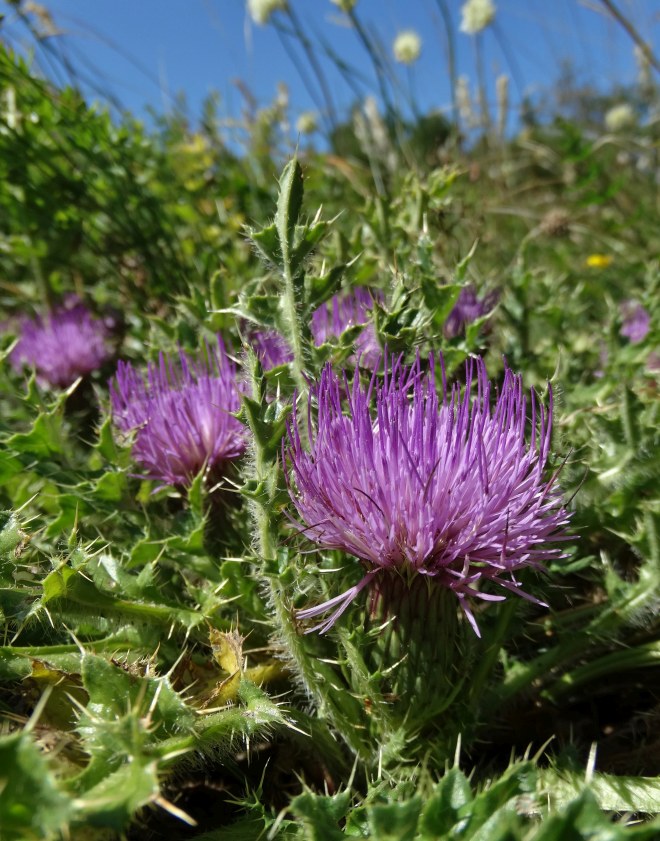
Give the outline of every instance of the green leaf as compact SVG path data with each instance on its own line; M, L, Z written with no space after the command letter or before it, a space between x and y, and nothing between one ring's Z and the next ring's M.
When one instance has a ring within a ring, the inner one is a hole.
M27 535L20 527L18 519L14 513L10 511L0 511L0 560L13 560L17 552L26 539Z
M472 832L477 828L481 827L501 808L505 806L514 798L522 794L529 794L535 790L536 775L535 766L531 761L512 765L503 775L492 782L475 797L470 807L470 815L468 827L468 832Z
M44 413L38 416L29 432L25 433L17 433L11 436L7 442L8 446L18 452L32 455L43 459L47 459L60 453L62 448L62 439L61 418L59 413Z
M343 791L331 796L317 795L310 791L306 791L293 799L291 803L291 809L295 815L303 819L307 829L307 838L311 841L339 841L345 837L343 832L339 828L339 822L344 819L349 809L351 801L351 795L349 791Z
M257 325L273 328L278 327L279 311L281 300L280 296L257 294L240 294L238 306L222 309L217 312L232 315L238 319L242 319Z
M456 278L461 285L465 279L469 265L477 249L478 244L478 240L475 240L469 251L465 257L461 259L456 268Z
M469 782L463 773L457 768L451 768L442 778L424 807L420 821L420 829L423 838L434 839L443 836L454 828L459 831L467 825L465 817L466 809L473 799L472 791Z
M324 221L320 221L310 226L296 226L296 230L295 247L291 254L290 260L291 270L294 276L297 275L305 260L324 237L329 229L329 223Z
M81 672L83 684L89 696L88 711L94 716L111 722L126 714L127 710L151 711L150 732L156 736L160 727L168 735L190 730L194 721L193 713L172 687L168 677L147 677L126 671L97 655L86 653L82 660Z
M274 460L279 453L283 436L285 432L287 419L292 409L289 404L268 404L254 400L250 397L243 395L242 400L243 410L251 431L258 443L264 458L268 460Z
M275 265L281 264L282 260L282 255L277 227L274 223L269 226L265 227L258 231L254 230L250 230L249 234L250 238L266 261Z
M507 807L503 807L490 816L486 822L472 835L468 835L471 841L522 841L525 830L521 819L516 813L513 805Z
M341 280L346 268L346 264L340 264L334 266L322 276L306 276L305 281L307 289L307 293L306 298L308 305L312 310L321 305L338 291Z
M109 414L103 422L98 431L98 440L94 447L103 457L106 461L115 464L118 457L118 450L113 437L113 427L112 418Z
M139 809L152 802L159 796L160 791L157 762L130 761L105 777L99 783L88 790L83 797L78 800L78 810L77 819L93 826L110 828L117 832L121 832Z
M198 611L168 604L162 600L157 604L144 601L123 599L100 591L82 570L75 570L63 563L58 569L52 571L43 581L43 597L41 603L45 605L53 601L65 600L74 604L96 609L103 615L107 616L109 612L136 617L169 626L174 622L179 622L185 627L190 629L204 621L204 616Z
M296 227L302 206L304 191L302 170L296 156L284 167L279 183L280 188L277 205L275 223L279 239L282 256L284 261L289 262L291 250L293 246Z
M425 304L427 308L432 315L433 321L439 328L443 327L449 314L454 306L462 288L462 284L440 284L435 280L424 276L421 281L421 289Z
M660 777L619 776L596 772L588 785L590 791L597 801L602 810L613 812L624 812L654 814L660 811ZM541 785L553 804L560 804L568 802L581 795L586 786L583 775L570 772L559 772L552 769L539 771Z
M126 475L121 472L111 471L102 475L93 487L91 494L91 498L106 502L119 502L123 497L127 484Z
M3 647L0 651L0 682L10 682L19 681L30 675L31 671L31 663L29 657L17 654Z
M64 831L72 812L72 802L60 789L47 761L33 741L30 733L24 731L0 737L0 823L1 837L5 839L20 839L24 841L60 838L60 833Z
M370 829L374 837L380 841L412 841L416 837L418 822L422 806L421 798L416 796L404 802L398 803L378 804L368 809L368 816Z
M618 838L622 837L622 833L611 825L608 819L602 815L592 794L585 790L578 798L570 802L558 813L550 815L534 837L534 841L591 841L614 841ZM605 834L601 832L605 825L609 825L610 831Z

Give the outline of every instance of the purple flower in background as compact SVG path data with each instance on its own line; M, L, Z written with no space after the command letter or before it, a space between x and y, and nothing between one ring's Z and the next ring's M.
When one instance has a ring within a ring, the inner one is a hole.
M473 286L467 286L462 289L454 306L447 318L444 325L444 331L446 338L450 339L459 336L464 332L466 325L487 314L495 304L497 297L497 292L491 292L482 299L478 298Z
M102 321L95 318L80 300L72 297L66 303L45 316L37 316L33 319L23 319L20 323L20 337L10 355L10 361L15 370L19 371L25 367L34 368L37 378L41 383L56 387L67 388L79 377L84 376L98 369L114 354L109 344L110 332Z
M620 331L621 335L629 339L631 343L635 344L643 341L650 329L650 316L648 312L642 305L635 301L631 300L623 302L621 306L621 312L623 319L623 324Z
M553 477L544 479L552 428L552 393L547 411L532 392L529 399L523 391L521 377L507 369L499 391L490 384L482 358L466 362L467 386L447 388L442 358L443 383L440 400L435 389L433 355L430 373L424 373L419 356L410 368L394 357L381 385L375 373L365 388L356 373L352 386L327 365L309 395L309 414L317 419L309 429L310 446L307 452L301 441L294 411L283 452L289 463L287 475L290 495L298 515L297 528L321 548L344 550L362 560L366 573L356 586L320 605L297 612L303 620L333 611L315 630L327 631L363 588L388 571L398 571L404 580L418 575L454 592L474 630L479 633L470 606L470 597L495 601L505 597L482 592L481 585L490 582L536 601L521 590L515 574L524 567L540 568L546 560L560 556L559 548L548 548L547 542L568 539L561 529L570 520ZM531 443L525 441L530 412ZM341 398L347 394L347 412Z
M255 331L249 335L249 341L264 370L268 370L285 364L293 360L293 353L289 344L285 338L280 333L275 330L265 330L263 331Z
M217 348L206 347L201 359L193 359L181 350L174 360L161 353L157 364L149 365L146 378L129 363L120 361L115 378L110 384L113 421L121 432L137 431L132 455L145 470L145 478L154 479L169 485L189 485L204 466L215 474L221 473L226 463L242 455L246 447L245 428L231 413L240 409L240 397L235 368L226 353L222 341L219 337Z
M317 347L334 337L338 337L349 328L362 324L366 325L355 341L356 354L364 365L371 367L376 365L382 354L373 325L370 321L369 314L375 303L382 300L382 293L362 287L356 287L346 292L337 294L314 311L311 322L311 332Z

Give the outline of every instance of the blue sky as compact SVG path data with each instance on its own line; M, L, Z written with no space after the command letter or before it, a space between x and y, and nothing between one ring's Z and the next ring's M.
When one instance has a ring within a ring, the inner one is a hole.
M288 83L293 113L314 108L314 103L285 45L272 26L256 27L246 14L244 0L44 0L58 27L67 34L59 41L81 73L87 63L93 68L102 90L112 93L123 105L140 116L148 105L160 112L169 109L174 94L185 92L192 116L198 114L204 97L213 89L221 94L223 115L238 114L243 100L233 80L241 79L262 105L274 98L278 80ZM634 81L636 72L631 42L618 25L599 12L599 0L497 0L496 29L484 32L485 72L491 81L502 72L515 77L512 81L512 101L517 102L520 92L534 93L556 79L562 60L570 57L581 79L601 86ZM398 68L404 85L411 81L422 109L448 107L450 95L443 30L437 0L358 0L356 9L364 23L381 38L388 50L399 29L415 28L423 39L423 52L410 81L404 68ZM320 33L335 51L368 77L365 90L378 91L368 59L339 9L328 0L289 0L311 38ZM655 0L618 0L618 4L653 46L657 45L660 22L660 4ZM461 0L447 0L454 18L459 72L474 78L474 56L472 38L458 32ZM326 73L336 106L344 110L353 102L353 94L332 65L316 50ZM15 40L19 32L6 3L0 4L7 17L4 28ZM318 90L306 58L298 51L298 56L308 83Z

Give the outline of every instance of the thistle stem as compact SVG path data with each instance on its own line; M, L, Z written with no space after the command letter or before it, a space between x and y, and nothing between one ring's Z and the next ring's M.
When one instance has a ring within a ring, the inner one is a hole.
M353 752L365 760L370 756L372 750L361 740L358 724L361 704L350 693L339 673L308 650L308 645L298 628L287 591L286 578L288 567L282 568L278 559L277 524L274 520L272 500L276 489L273 479L273 471L279 468L267 457L255 435L254 440L254 467L257 484L265 483L267 487L267 499L263 501L255 500L252 507L257 533L259 552L263 563L264 575L268 585L274 625L290 660L292 669L302 680L307 691L316 704L321 715L328 718L340 732ZM260 399L259 383L253 375L252 382L253 399Z

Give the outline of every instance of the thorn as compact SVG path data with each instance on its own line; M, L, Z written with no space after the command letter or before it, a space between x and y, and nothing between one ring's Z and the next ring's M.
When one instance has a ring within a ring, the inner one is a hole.
M197 826L197 821L181 809L176 806L161 795L159 794L154 798L153 802L167 812L190 826Z
M462 735L463 734L459 733L457 739L456 748L454 758L454 768L458 769L460 766L460 757L461 749Z
M585 772L585 784L589 785L592 783L595 771L597 750L597 743L594 741L591 745L587 762Z
M64 625L65 630L69 633L74 643L80 651L83 656L87 653L84 648L82 644L75 635L74 633L68 626Z
M32 731L36 725L47 703L53 689L53 685L48 685L45 689L38 701L29 719L24 728L26 732Z

